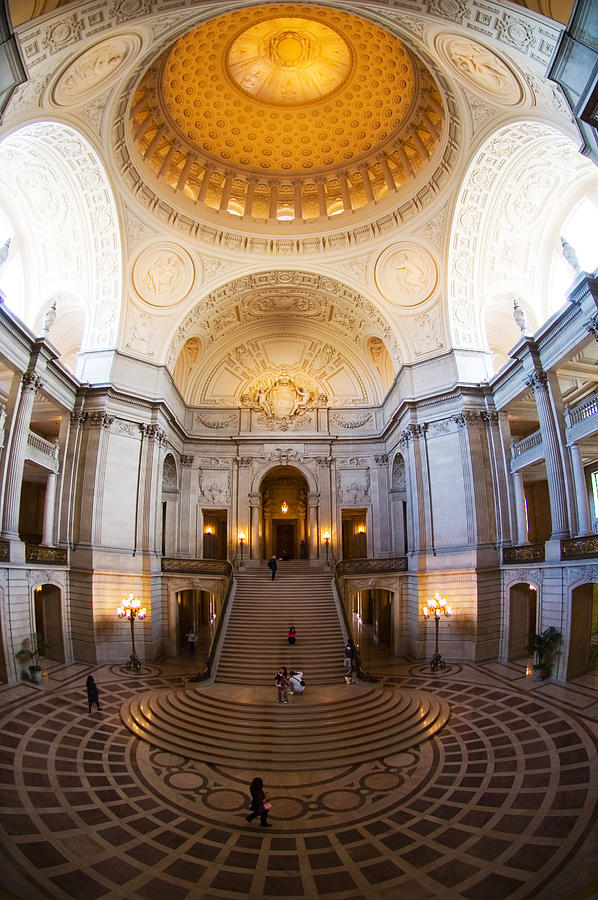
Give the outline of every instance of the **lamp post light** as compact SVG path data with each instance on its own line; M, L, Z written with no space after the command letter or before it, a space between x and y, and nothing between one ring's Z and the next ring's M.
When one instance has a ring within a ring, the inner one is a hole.
M241 530L238 534L238 540L240 547L240 567L244 567L243 556L243 552L244 544L247 539L246 533Z
M331 538L331 533L327 530L322 533L322 539L324 542L326 550L326 566L329 567L329 546Z
M437 591L433 597L423 607L422 613L426 622L432 614L435 620L435 651L430 664L433 672L439 669L444 669L446 665L441 656L438 649L439 627L439 623L442 616L451 617L451 611L447 604L446 599L441 597Z
M134 626L135 619L142 620L146 617L147 612L145 607L141 608L141 601L130 592L128 598L122 600L122 606L117 607L116 614L119 619L127 618L130 623L132 651L129 659L126 664L126 669L134 671L138 673L141 668L141 663L135 651Z

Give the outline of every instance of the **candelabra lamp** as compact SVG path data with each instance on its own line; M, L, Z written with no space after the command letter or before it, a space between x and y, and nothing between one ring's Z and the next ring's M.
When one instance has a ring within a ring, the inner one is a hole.
M126 599L123 599L122 604L115 612L119 619L125 618L129 620L130 624L131 639L132 651L129 659L126 664L126 669L138 673L141 668L141 662L136 654L134 634L134 623L136 619L142 621L146 616L147 612L145 608L141 606L141 600L131 592Z
M331 539L331 533L328 531L324 531L322 535L322 540L324 541L326 552L326 566L329 567L329 546Z
M244 545L247 539L246 533L241 530L238 534L238 540L240 547L240 567L243 567L244 565L243 557Z
M451 611L447 604L446 598L441 597L437 591L433 597L424 605L422 611L424 619L428 621L431 615L434 616L435 624L435 650L430 665L433 672L446 667L446 664L440 655L438 643L439 639L439 624L440 620L443 616L447 618L451 616Z

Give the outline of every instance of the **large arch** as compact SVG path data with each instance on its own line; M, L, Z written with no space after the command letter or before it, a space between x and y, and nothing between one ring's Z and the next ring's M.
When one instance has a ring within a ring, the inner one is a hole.
M87 139L72 127L56 122L45 121L29 125L13 132L0 142L0 189L4 214L12 229L10 254L20 254L24 274L22 297L6 297L6 302L34 332L43 327L44 312L55 302L56 319L52 326L51 339L66 358L67 364L73 361L77 353L113 349L116 345L122 300L122 257L118 218L111 186L99 157ZM85 370L86 381L101 380L102 375ZM77 375L85 368L80 357L77 367ZM78 324L74 335L72 328L74 320Z
M491 304L493 318L497 315L496 300L502 295L509 316L513 314L513 297L538 322L544 321L553 311L548 304L546 258L559 247L559 225L583 185L594 186L598 181L595 168L588 159L580 155L573 140L551 127L540 122L520 121L500 128L485 141L473 159L464 177L454 211L448 262L447 298L452 343L454 347L488 351L490 347L486 331L486 305ZM510 350L510 345L503 348L491 347L494 353ZM510 343L513 333L507 329L505 339Z

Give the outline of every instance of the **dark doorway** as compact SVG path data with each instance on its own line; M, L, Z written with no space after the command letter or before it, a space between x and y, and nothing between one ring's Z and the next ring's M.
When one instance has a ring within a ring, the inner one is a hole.
M277 557L282 558L286 557L290 559L295 557L295 525L291 522L281 522L276 524L276 547L275 552Z

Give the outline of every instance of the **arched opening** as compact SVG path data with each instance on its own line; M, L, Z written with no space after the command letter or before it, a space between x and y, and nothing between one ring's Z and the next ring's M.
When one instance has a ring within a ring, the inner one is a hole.
M571 623L569 641L569 650L567 664L567 680L577 678L586 673L592 666L591 656L593 651L598 647L598 584L590 583L576 587L572 592L571 601Z
M367 526L366 522L367 514L367 509L364 508L360 509L342 509L342 551L344 559L359 558L363 559L368 557L367 542Z
M273 555L281 559L293 559L306 558L308 554L309 533L308 514L308 484L301 472L291 466L275 466L264 478L261 484L262 528L262 558L268 558Z
M177 608L177 649L179 653L191 656L198 656L204 660L207 656L221 607L220 601L216 595L209 591L198 589L189 589L178 591L176 596Z
M62 621L61 592L57 586L50 584L44 584L36 587L34 591L34 631L41 636L43 642L49 645L43 655L49 659L61 662L65 661Z
M509 661L520 662L526 666L534 651L534 635L536 631L537 613L537 589L529 583L520 583L510 587L509 602L508 657Z

